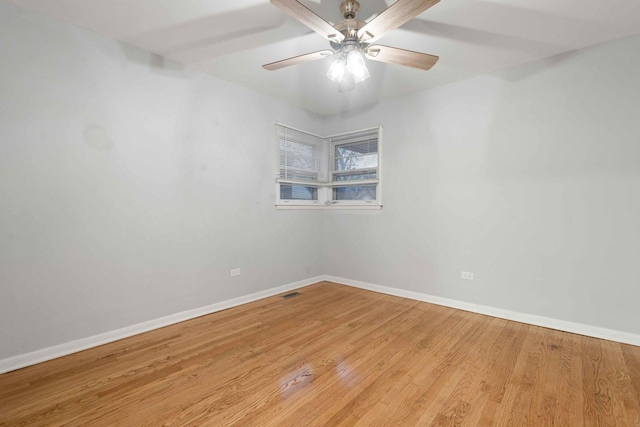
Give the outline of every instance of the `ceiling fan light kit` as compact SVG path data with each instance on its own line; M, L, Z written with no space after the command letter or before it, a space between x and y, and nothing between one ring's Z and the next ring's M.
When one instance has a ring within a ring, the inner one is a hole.
M338 57L330 67L327 73L328 78L339 83L338 88L341 93L354 90L356 83L369 79L370 75L363 56L371 60L407 66L427 71L438 61L439 57L422 53L380 45L369 45L439 2L439 0L398 0L370 21L366 22L355 19L361 5L355 0L345 0L340 5L340 11L345 19L333 26L313 12L297 0L271 0L271 3L283 10L328 40L332 49L306 54L264 65L263 68L271 71L290 66L312 61L334 55Z
M349 45L345 45L339 52L339 56L332 64L327 73L328 78L339 83L344 79L351 79L351 76L355 83L363 81L370 77L370 73L365 63L361 48L359 46ZM355 84L353 88L355 89Z

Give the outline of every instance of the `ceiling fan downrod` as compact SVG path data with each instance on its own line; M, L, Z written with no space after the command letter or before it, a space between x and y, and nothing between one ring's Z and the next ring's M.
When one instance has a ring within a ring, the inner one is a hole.
M344 17L344 19L354 19L357 14L359 10L360 6L359 2L355 0L344 0L340 6L340 10Z

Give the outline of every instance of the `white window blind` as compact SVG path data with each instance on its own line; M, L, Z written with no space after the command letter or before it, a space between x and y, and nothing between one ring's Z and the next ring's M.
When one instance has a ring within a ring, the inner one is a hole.
M279 152L278 169L279 173L278 182L295 183L316 183L324 177L322 172L324 163L323 158L324 139L315 135L307 133L281 125L276 125L276 140Z

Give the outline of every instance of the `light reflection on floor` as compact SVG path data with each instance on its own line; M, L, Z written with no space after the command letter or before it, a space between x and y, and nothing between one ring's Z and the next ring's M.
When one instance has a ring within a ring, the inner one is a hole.
M280 379L280 390L282 399L286 399L292 396L307 385L313 382L314 378L314 374L312 366L310 364L306 364L293 372L288 374L284 377Z
M360 378L356 370L349 365L345 360L340 360L336 367L336 372L341 383L348 388L351 388L360 383Z
M282 399L288 399L298 392L304 389L314 381L315 377L313 367L310 363L306 363L294 371L289 373L280 379L280 394ZM338 360L335 366L335 373L340 383L349 390L361 382L356 370L349 365L345 360Z

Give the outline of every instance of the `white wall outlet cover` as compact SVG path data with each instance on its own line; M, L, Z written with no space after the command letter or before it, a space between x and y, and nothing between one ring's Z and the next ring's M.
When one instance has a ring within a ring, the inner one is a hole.
M470 272L466 272L462 271L461 274L461 279L470 280L474 280L474 273Z
M239 276L241 274L241 270L240 268L237 268L230 270L230 276L232 277Z

